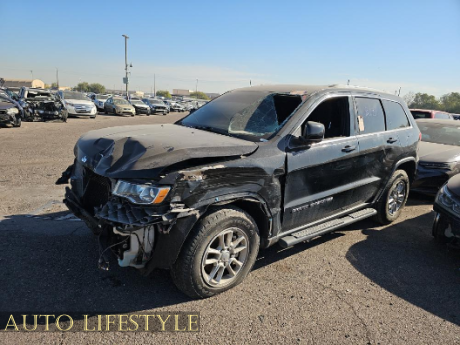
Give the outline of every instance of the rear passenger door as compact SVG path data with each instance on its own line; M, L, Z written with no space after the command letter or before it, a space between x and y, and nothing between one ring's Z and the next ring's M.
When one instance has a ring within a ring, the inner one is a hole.
M383 187L387 180L388 176L391 172L400 149L400 139L397 131L393 130L387 132L385 115L381 100L377 97L355 96L354 101L356 109L356 123L360 153L356 170L359 175L360 182L360 187L356 188L354 197L364 203L372 202L381 188Z

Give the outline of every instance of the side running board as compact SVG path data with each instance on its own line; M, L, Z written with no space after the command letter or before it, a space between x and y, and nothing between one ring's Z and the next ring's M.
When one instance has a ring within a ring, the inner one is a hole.
M335 230L336 229L340 228L375 215L378 212L372 208L367 208L362 210L352 213L342 218L335 219L315 226L310 227L305 229L291 234L280 239L279 243L281 247L286 248L294 245L301 242L307 241Z

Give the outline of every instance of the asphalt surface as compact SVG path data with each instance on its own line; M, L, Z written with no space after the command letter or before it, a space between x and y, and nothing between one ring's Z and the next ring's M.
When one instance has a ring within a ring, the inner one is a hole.
M78 312L111 314L200 311L201 331L197 333L47 332L2 332L0 338L3 344L34 343L120 343L131 342L226 344L230 343L341 344L447 344L460 343L460 252L435 243L431 238L432 199L412 195L399 221L382 228L372 221L359 222L331 235L284 250L277 246L261 251L253 271L241 285L221 295L205 300L190 300L176 289L166 271L156 271L149 277L143 277L133 269L122 269L112 260L110 272L97 270L98 245L84 223L72 219L62 203L63 187L53 183L72 162L74 145L79 136L88 130L119 125L163 123L176 121L184 115L170 114L166 116L119 117L99 115L96 119L69 119L68 123L24 123L22 128L0 129L0 312Z

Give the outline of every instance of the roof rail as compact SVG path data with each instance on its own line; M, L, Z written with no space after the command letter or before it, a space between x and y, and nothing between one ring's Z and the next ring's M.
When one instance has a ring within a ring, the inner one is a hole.
M354 85L336 84L332 84L334 85L329 85L329 87L344 88L356 88L370 90L372 91L385 92L385 91L378 89L364 86Z

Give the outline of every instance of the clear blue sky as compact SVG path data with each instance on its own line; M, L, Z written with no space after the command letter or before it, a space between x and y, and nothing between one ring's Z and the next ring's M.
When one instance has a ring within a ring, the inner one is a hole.
M194 89L198 77L198 89L208 92L220 92L254 83L298 83L311 84L346 83L349 78L353 84L370 86L392 91L402 85L402 93L423 91L439 95L452 91L460 92L460 0L384 0L248 1L41 1L0 1L0 11L2 24L0 64L0 76L11 78L30 78L32 69L34 77L50 83L55 81L55 69L59 67L60 85L73 86L80 81L100 82L109 88L120 87L124 71L124 42L121 34L129 35L129 61L133 63L130 88L150 91L155 73L157 89L187 88Z

